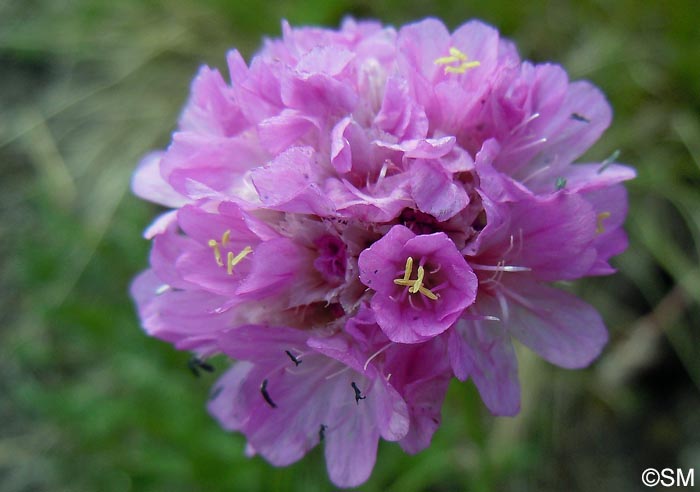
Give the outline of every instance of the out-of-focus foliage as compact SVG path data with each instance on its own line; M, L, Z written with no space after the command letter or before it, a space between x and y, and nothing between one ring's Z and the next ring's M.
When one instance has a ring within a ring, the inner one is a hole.
M147 244L139 235L158 210L128 194L129 177L141 153L166 144L193 75L201 62L223 67L225 50L234 45L250 56L263 35L278 36L281 17L293 23L337 26L342 16L373 17L396 26L429 15L439 16L453 28L472 16L485 19L517 42L525 58L562 62L573 78L589 78L606 92L617 114L610 130L588 156L600 160L620 148L621 161L636 165L640 177L630 184L629 251L617 260L620 274L583 283L580 293L602 311L611 331L611 342L601 359L588 370L575 373L553 368L522 350L520 358L524 398L522 415L512 419L489 417L470 383L452 385L443 413L444 423L429 451L407 457L393 444L382 444L374 476L361 490L513 490L639 491L642 470L649 466L700 467L700 219L700 40L695 1L642 2L631 0L543 1L307 1L240 2L231 0L5 0L0 3L0 256L0 491L133 491L330 490L320 450L288 469L274 469L258 458L244 458L242 437L221 431L204 410L211 374L195 380L186 369L187 355L142 335L126 290L131 277L146 265Z

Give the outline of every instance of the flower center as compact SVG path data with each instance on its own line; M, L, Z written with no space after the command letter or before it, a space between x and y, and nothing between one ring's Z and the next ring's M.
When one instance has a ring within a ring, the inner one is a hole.
M318 256L314 261L313 266L320 272L324 279L331 284L339 285L344 280L346 272L347 256L345 243L338 237L330 235L324 235L315 240L314 244L317 248Z
M414 281L410 278L413 270L413 257L408 257L406 261L405 269L403 278L397 278L392 281L397 285L405 286L409 287L408 292L411 294L420 293L424 296L432 300L437 300L440 295L434 293L423 285L425 277L425 271L423 266L418 266L417 273L417 277Z
M457 74L464 74L468 69L480 66L480 61L468 61L467 55L454 46L449 49L450 56L441 57L436 59L434 63L437 65L445 65L444 72L446 74L450 73Z
M231 230L226 230L223 234L220 242L215 239L210 239L208 242L208 246L213 249L216 263L223 268L224 265L221 250L221 246L226 246L230 241ZM244 259L249 254L253 251L251 246L247 246L237 254L235 254L231 251L228 252L226 258L226 267L228 275L232 275L234 267Z

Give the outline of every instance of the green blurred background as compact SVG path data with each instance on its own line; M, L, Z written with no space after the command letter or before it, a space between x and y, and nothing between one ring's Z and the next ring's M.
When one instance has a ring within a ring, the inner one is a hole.
M627 226L631 239L630 250L616 260L619 275L577 283L578 292L602 311L612 335L604 355L588 370L572 372L552 367L523 350L519 351L524 408L517 418L490 418L471 384L452 384L443 412L444 422L429 451L406 457L395 444L382 443L373 477L361 490L642 491L641 472L648 467L693 467L700 484L700 192L700 38L696 1L501 1L276 1L248 3L229 0L0 0L0 337L0 491L146 491L331 490L319 449L286 470L272 468L259 458L244 458L242 437L221 431L203 407L215 375L194 379L185 366L189 356L141 333L127 290L131 277L146 266L148 245L140 235L158 209L131 196L128 181L141 153L167 144L194 73L202 62L223 68L225 51L234 45L250 58L262 36L279 36L281 17L295 24L337 26L342 16L374 17L395 26L433 14L453 28L472 16L487 20L517 42L525 58L563 63L573 78L589 78L606 92L615 111L613 125L587 157L601 160L620 148L620 160L637 166L639 178L629 184L631 209Z

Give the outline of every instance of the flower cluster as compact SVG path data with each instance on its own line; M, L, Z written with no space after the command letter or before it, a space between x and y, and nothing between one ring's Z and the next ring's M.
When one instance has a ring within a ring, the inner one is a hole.
M374 465L379 437L396 442L410 454L426 448L439 425L442 402L451 377L473 380L487 408L495 415L515 415L520 409L520 394L513 337L551 363L567 368L583 368L598 356L608 336L596 309L550 283L614 272L607 260L625 249L626 194L621 182L635 176L631 169L613 162L572 164L607 128L612 114L603 94L588 82L570 82L561 66L521 61L514 46L490 26L471 20L451 34L440 21L429 19L396 30L373 22L345 21L339 30L283 27L282 39L268 40L248 65L235 49L227 55L230 83L216 70L203 66L192 85L191 95L167 150L146 155L133 177L133 189L138 196L170 208L145 231L152 243L149 268L135 279L131 288L145 331L203 359L221 352L236 361L214 387L208 408L224 428L246 435L249 455L259 454L277 467L293 463L322 441L330 479L340 487L359 485L368 478Z

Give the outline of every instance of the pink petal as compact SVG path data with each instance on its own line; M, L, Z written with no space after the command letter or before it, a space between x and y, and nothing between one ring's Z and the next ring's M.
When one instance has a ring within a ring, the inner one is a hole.
M457 322L450 333L450 358L455 375L462 380L471 377L487 407L495 415L514 416L520 411L520 386L518 380L517 361L509 336L502 322L486 320L470 320L464 318ZM477 304L478 309L493 313L496 309L497 304L486 296L481 296Z
M420 211L433 215L439 221L446 221L461 211L470 202L466 191L462 185L454 182L451 173L446 172L437 160L417 159L411 163L411 185L412 195Z
M340 487L355 487L365 482L369 477L375 464L379 434L373 424L370 412L361 409L355 412L349 412L348 417L340 427L331 432L327 432L324 451L329 477L334 484Z
M509 282L505 293L507 298L509 314L504 323L511 334L551 363L570 369L586 367L599 355L608 339L607 331L599 314L593 307L569 293L520 278L519 280Z
M256 169L253 173L253 182L262 201L270 208L289 212L308 213L324 216L331 214L335 208L315 180L317 171L313 169L318 166L316 153L314 149L307 147L294 147L279 155L270 163L264 167Z
M143 157L134 173L132 177L131 185L133 193L141 198L167 207L177 208L189 202L186 197L176 191L168 182L164 180L160 173L160 162L165 152L157 151L159 152L152 152Z

